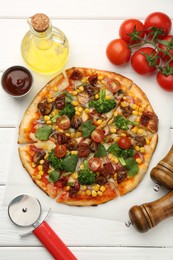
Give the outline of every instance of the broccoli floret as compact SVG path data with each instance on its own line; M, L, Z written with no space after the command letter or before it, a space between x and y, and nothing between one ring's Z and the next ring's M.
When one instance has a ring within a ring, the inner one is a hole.
M116 143L112 144L108 149L108 152L114 155L119 159L120 163L124 166L126 165L125 159L132 157L133 157L133 150L132 148L126 149L122 149L116 144L118 143Z
M131 121L127 119L120 115L117 115L115 119L115 123L117 127L124 130L128 130L129 129L129 125L138 125L138 123L136 122Z
M71 120L74 114L75 114L75 110L74 106L70 103L66 103L65 107L63 107L65 108L61 110L58 115L60 116L63 115L67 115Z
M96 174L88 168L88 163L86 160L84 163L84 169L81 169L78 174L79 174L78 177L79 183L83 185L90 185L94 183L96 179Z
M48 159L48 160L53 168L58 171L59 170L63 170L64 168L63 160L59 158L56 157L54 153L54 152L53 148L49 154Z
M100 89L100 98L97 100L92 100L89 102L89 106L92 107L94 107L98 113L106 113L113 109L116 105L116 101L114 99L106 100L105 99L106 95L106 91L102 89L101 91Z

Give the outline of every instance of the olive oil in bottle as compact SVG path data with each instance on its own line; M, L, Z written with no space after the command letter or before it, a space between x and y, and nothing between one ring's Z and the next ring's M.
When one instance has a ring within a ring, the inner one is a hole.
M65 64L67 60L69 52L69 44L67 39L63 32L57 28L51 25L51 20L44 14L38 13L27 20L30 26L30 31L27 32L22 41L21 48L22 56L25 62L31 69L44 74L50 74L55 72L61 69Z

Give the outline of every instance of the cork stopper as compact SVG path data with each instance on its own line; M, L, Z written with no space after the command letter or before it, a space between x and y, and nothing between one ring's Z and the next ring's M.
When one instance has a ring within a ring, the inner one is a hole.
M38 13L34 15L31 18L30 22L34 30L38 32L42 32L46 31L49 26L49 17L42 13Z

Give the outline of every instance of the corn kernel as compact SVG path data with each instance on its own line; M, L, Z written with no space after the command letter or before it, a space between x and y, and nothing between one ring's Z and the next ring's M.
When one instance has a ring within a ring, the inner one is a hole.
M138 115L138 111L136 110L135 110L131 113L136 116Z
M113 158L113 154L109 153L108 156L109 159L111 160Z
M137 127L133 127L131 131L133 134L137 133L138 129Z
M43 170L43 166L42 165L38 165L38 170L41 171Z
M139 128L137 132L137 133L141 135L143 133L143 129Z
M55 86L53 89L56 93L58 91L58 87Z
M96 94L95 97L97 99L99 99L99 94Z
M75 172L70 176L75 180L78 178L78 174Z
M112 99L111 98L111 96L110 95L106 95L105 99L108 100Z
M77 138L82 136L82 132L77 132L75 135L76 139Z
M87 188L87 186L86 185L82 185L81 188L84 192Z
M51 125L52 124L51 120L50 120L46 121L47 126L48 125Z
M100 187L100 185L98 184L94 184L93 186L92 184L92 189L95 191L99 191Z
M138 118L135 118L135 122L139 123L140 121L140 117L136 117Z
M84 169L84 165L82 165L84 164L80 165L80 169Z
M98 80L103 80L104 79L104 75L99 75L98 78Z
M100 191L99 191L96 193L100 196L102 196L104 194Z
M138 151L140 150L140 147L139 146L135 146L135 150Z
M37 176L35 178L39 180L40 178L41 180L41 175L37 174Z
M70 133L66 133L64 134L68 137L70 137Z
M93 189L91 193L92 197L96 197L97 196L97 192L94 190Z
M142 159L140 158L136 158L136 162L139 164L143 163L142 162Z
M81 112L83 111L83 109L80 105L80 107L78 107L78 111Z
M106 85L107 82L103 79L104 80L101 80L102 85Z
M150 142L148 138L145 138L147 146Z
M128 106L126 102L121 102L121 106L123 107L127 107Z
M54 100L51 98L49 98L47 99L48 103L50 103Z
M50 98L52 98L52 94L50 93L48 93L47 97Z
M140 147L140 152L143 153L145 152L145 147Z
M74 138L75 137L75 133L73 131L70 135L71 138Z
M44 157L44 159L47 159L49 155L48 156L48 152Z
M45 150L49 149L48 148L47 144L43 144L43 149Z
M121 136L126 136L126 134L125 133L121 133Z
M112 133L116 133L116 128L114 127L110 127L110 132Z
M119 139L119 137L115 137L114 140L116 143Z
M106 190L105 186L102 185L100 188L100 191L104 192Z
M102 124L102 120L100 119L97 120L97 125L98 125Z
M117 173L114 173L113 179L114 178L116 181L117 177Z
M76 91L72 91L72 95L75 96L79 93Z
M79 116L82 114L78 111L75 111L75 114Z
M77 101L72 101L72 103L74 106L78 106L79 104L79 102Z
M70 190L70 186L66 186L66 190L69 191Z
M113 114L114 118L115 117L117 116L117 112L116 110Z
M85 194L89 196L91 195L91 191L90 190L86 190Z
M35 166L36 168L36 164L32 162L31 166L34 168Z
M80 92L84 91L84 87L83 86L79 86L79 88L78 88Z
M84 79L83 77L81 81L84 83L88 82L87 81L87 77L84 77Z
M41 170L40 169L39 174L40 176L44 174L45 173Z
M71 155L74 155L78 154L78 151L71 151Z
M88 114L90 111L89 107L88 109L87 107L84 111L86 111L84 112Z
M44 118L45 122L46 121L50 120L50 116L45 115Z
M139 112L143 112L144 111L144 107L140 107L139 110Z
M137 109L137 105L136 104L132 104L131 108L132 106L132 109L136 110L134 109Z

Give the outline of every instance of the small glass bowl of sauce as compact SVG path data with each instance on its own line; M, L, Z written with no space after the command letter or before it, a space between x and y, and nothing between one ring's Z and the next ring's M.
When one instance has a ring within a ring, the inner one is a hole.
M4 91L9 95L16 98L25 96L26 95L29 93L32 87L33 79L32 75L29 70L22 66L13 66L9 68L3 73L1 80L1 83Z

